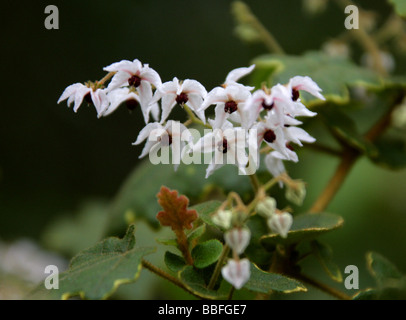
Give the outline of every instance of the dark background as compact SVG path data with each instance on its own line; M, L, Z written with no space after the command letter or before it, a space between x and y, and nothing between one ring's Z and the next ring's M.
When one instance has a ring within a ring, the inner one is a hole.
M137 164L140 148L131 146L144 124L140 113L129 114L124 108L107 118L97 119L94 109L83 105L76 114L63 103L56 103L64 88L73 83L100 79L104 76L103 67L123 59L139 59L159 72L163 81L171 80L174 76L199 80L209 90L222 82L229 71L237 67L248 66L254 57L267 51L261 44L247 46L234 36L234 25L230 10L231 1L217 0L93 1L65 1L19 1L3 3L1 13L1 46L0 173L0 240L11 240L23 237L38 238L46 225L56 216L65 211L74 212L86 198L112 198L127 175ZM341 265L364 263L363 254L370 249L381 251L406 271L404 230L406 226L405 209L405 172L393 173L377 168L363 160L356 168L330 207L331 211L343 215L346 220L346 227L330 237ZM332 4L322 16L310 18L304 14L301 1L296 0L280 1L248 1L253 11L278 39L284 49L291 54L300 54L307 50L319 49L324 42L344 31L344 13ZM294 173L309 183L309 201L313 200L326 183L337 162L321 156L316 159L305 153L303 159L303 165ZM59 7L60 30L46 30L44 26L45 8L49 3ZM378 22L382 22L391 10L385 1L357 1L366 8L378 9ZM399 62L399 73L405 72L404 60ZM355 49L354 58L359 60L359 53Z

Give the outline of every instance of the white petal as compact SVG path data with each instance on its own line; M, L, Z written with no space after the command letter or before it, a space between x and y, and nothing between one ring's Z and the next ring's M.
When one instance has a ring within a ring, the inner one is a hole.
M161 107L162 109L161 123L163 123L168 117L170 113L176 104L176 94L167 94L162 97Z
M188 100L187 104L200 119L205 123L206 123L206 120L204 111L201 107L203 102L203 98L201 96L194 94L188 94L188 96L189 100Z
M131 61L127 60L122 60L122 61L114 63L102 69L105 71L110 72L126 71L127 73L131 73L134 68L133 64L135 64Z
M59 99L57 103L59 104L61 102L72 96L74 96L78 89L85 87L82 83L76 83L67 87L62 94Z
M158 88L162 83L161 79L159 75L155 70L151 68L147 65L146 64L140 73L141 80L142 79L147 81L150 83L156 87L154 88Z
M322 91L320 87L311 78L307 76L303 77L301 76L297 76L290 79L289 84L290 87L295 89L298 90L303 90L322 100L325 100L324 96L320 93Z
M213 104L216 104L220 102L226 102L228 99L224 88L220 87L216 87L208 93L201 107L201 109L205 110L208 107Z
M301 128L295 127L290 127L285 130L286 132L287 130L288 135L286 135L286 139L292 142L301 146L302 146L301 141L307 142L308 143L312 143L316 141L316 139L308 134L306 131Z
M131 74L125 71L118 71L113 77L107 88L108 91L110 91L120 87L128 85L128 80L130 79L131 75Z
M248 259L234 260L230 259L227 264L227 265L222 268L222 275L224 279L234 286L237 290L242 288L249 279L250 277L250 263Z
M286 171L282 161L280 158L275 157L275 152L272 152L266 156L265 159L265 163L266 167L271 174L275 177L277 177L279 176Z
M164 130L162 126L158 123L154 122L155 123L150 123L145 126L140 132L137 138L137 139L133 144L133 145L137 145L139 144L150 136L151 132L153 132L153 130L160 129Z
M75 94L74 106L73 111L76 112L82 103L85 96L92 91L92 89L85 86L82 87L77 89L76 93Z
M213 132L211 132L206 134L195 143L192 150L193 152L206 153L210 153L214 151L215 147L215 143L216 141L215 136Z
M225 107L224 103L219 103L215 108L215 118L213 123L212 124L213 129L218 129L222 128L225 122L229 115L229 114L224 111L224 107Z
M255 67L255 65L251 65L250 67L245 67L237 68L233 70L227 75L225 83L227 84L230 82L236 82L241 78L247 75L252 72L252 71Z
M195 80L185 79L182 85L182 91L186 93L192 93L196 94L200 96L204 99L206 97L207 93L207 92L203 85L199 82Z

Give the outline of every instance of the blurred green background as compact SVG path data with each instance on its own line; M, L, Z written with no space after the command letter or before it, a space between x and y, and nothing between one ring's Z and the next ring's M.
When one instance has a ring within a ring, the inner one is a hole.
M2 45L1 49L2 73L0 121L0 240L11 241L24 237L38 240L47 225L59 215L68 213L72 216L86 199L112 199L130 171L137 165L140 148L131 146L144 124L140 113L129 114L124 107L108 118L97 119L95 110L83 105L76 114L64 104L56 103L64 88L73 83L103 78L103 67L123 59L139 59L159 72L164 82L174 77L198 79L208 90L221 83L230 70L242 66L248 66L254 57L267 51L262 44L245 45L234 34L234 22L229 10L231 1L221 0L163 0L77 1L36 1L4 2L1 15ZM406 229L406 203L405 190L406 172L392 172L377 168L364 159L356 165L344 186L327 210L342 215L346 222L344 228L324 238L332 245L341 270L351 263L360 267L360 288L375 284L366 273L364 255L369 249L381 252L406 272L406 241L403 234ZM343 31L345 14L334 5L330 5L324 14L313 17L306 16L300 0L269 1L246 1L261 21L275 35L287 53L296 54L320 48L323 43ZM291 166L293 177L301 178L308 183L308 195L305 207L311 203L327 182L337 162L329 157L304 151L299 165ZM44 26L44 9L51 3L59 8L60 30L46 30ZM378 24L383 22L392 9L383 1L365 1L357 1L363 8L376 10ZM402 74L406 69L405 59L396 55L397 73ZM353 54L355 61L359 62L360 53L355 50Z

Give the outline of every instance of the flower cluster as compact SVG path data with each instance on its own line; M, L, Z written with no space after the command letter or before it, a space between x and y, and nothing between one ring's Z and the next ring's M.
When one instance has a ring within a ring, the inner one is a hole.
M252 72L256 65L232 70L227 76L224 83L208 92L202 84L195 80L187 79L182 81L175 77L172 81L162 83L160 76L154 69L136 59L132 61L124 60L104 68L109 74L101 81L74 84L66 88L58 102L68 99L68 105L74 104L75 113L84 100L95 107L98 117L108 116L124 103L130 110L141 109L146 125L137 138L134 144L138 145L146 140L146 144L139 158L144 157L152 151L162 148L173 148L174 136L184 134L187 138L183 145L187 145L189 153L214 153L206 172L206 178L225 164L236 164L242 174L251 174L253 168L258 168L260 163L259 151L266 153L265 164L272 175L278 176L285 171L283 161L299 161L293 145L302 146L302 142L312 143L316 140L299 127L301 123L296 117L311 117L315 115L302 104L300 97L300 91L304 90L320 99L324 99L317 84L308 77L295 76L286 85L278 84L271 88L263 87L255 92L253 87L245 86L237 81ZM178 105L188 112L191 119L212 129L195 143L188 128L178 121L168 119L172 110ZM214 119L207 119L204 112L214 104ZM251 147L258 152L247 154L246 149ZM107 87L104 83L112 78ZM150 123L150 114L154 120ZM179 131L173 129L175 124ZM187 152L181 152L183 156Z
M245 174L253 174L260 164L260 153L265 153L265 165L273 176L283 176L285 169L283 161L299 161L292 144L302 147L302 142L312 143L316 140L298 126L303 123L296 117L312 117L316 115L305 107L300 98L300 91L305 91L320 99L324 99L317 84L310 77L295 76L286 85L278 84L270 88L264 86L260 89L243 85L238 80L254 71L255 65L234 69L227 76L224 83L208 92L202 84L195 80L187 79L182 81L175 77L172 81L162 83L159 74L147 64L143 64L138 60L130 61L124 60L103 69L109 73L100 81L74 84L66 88L58 102L68 99L68 105L74 103L75 113L84 100L95 107L99 118L107 116L125 103L130 110L141 108L146 125L140 132L134 144L136 145L146 142L140 158L150 155L164 149L172 152L172 158L176 170L181 159L174 159L174 155L182 158L192 154L210 154L211 158L206 173L206 178L225 164L234 164L239 168L239 172ZM240 257L250 243L251 233L245 223L248 217L244 204L237 198L240 207L228 210L223 207L212 217L214 223L224 230L224 241L233 254L221 271L223 277L237 289L241 288L250 278L250 263L248 259ZM286 237L291 227L293 219L289 213L277 210L275 199L266 198L256 206L257 213L265 218L270 229L282 237ZM184 123L168 118L177 105L184 108L190 119ZM194 141L192 132L188 125L196 123L209 128L201 138ZM214 118L207 118L205 112L214 105ZM287 180L280 178L280 184ZM109 84L105 87L105 82L110 80ZM150 114L154 120L150 123Z

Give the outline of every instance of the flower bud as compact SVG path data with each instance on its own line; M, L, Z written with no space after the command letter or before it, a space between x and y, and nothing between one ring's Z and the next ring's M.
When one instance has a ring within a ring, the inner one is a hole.
M266 197L266 199L258 203L256 207L256 210L258 214L265 218L270 218L275 214L276 206L276 201L275 199L270 197Z
M277 233L283 238L287 238L288 233L291 227L293 222L293 218L292 215L286 212L276 214L271 218L267 221L269 227L273 232Z
M248 259L244 259L240 260L229 260L226 266L223 267L221 272L224 279L234 286L237 290L243 287L250 277L250 263Z
M229 246L235 253L239 255L243 253L250 242L251 234L250 230L247 228L234 228L234 229L227 231L224 236L226 242Z
M287 186L285 194L286 199L299 206L302 205L304 199L306 195L306 190L305 183L301 181L295 181L292 183L287 184Z
M225 229L228 230L231 226L232 217L233 215L232 211L228 210L219 210L212 218L213 223L220 227Z

